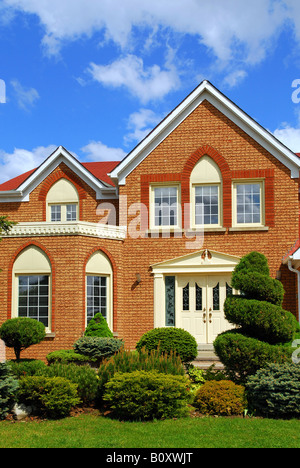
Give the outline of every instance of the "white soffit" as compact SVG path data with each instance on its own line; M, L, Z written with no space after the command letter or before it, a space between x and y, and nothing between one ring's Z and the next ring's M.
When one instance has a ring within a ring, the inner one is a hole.
M112 179L118 182L119 185L125 185L126 177L185 119L205 100L209 101L210 103L276 158L284 165L290 169L292 178L299 178L300 160L295 154L249 116L218 90L209 81L203 81L193 92L162 121L118 166L109 174Z

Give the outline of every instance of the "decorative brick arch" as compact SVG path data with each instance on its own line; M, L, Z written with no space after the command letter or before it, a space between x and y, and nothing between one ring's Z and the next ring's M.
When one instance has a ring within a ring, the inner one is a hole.
M63 178L67 180L72 183L75 187L78 193L79 199L79 218L82 219L82 200L87 198L86 191L83 186L81 179L74 174L67 166L61 165L58 169L48 176L41 185L39 195L39 201L44 201L43 208L43 220L46 221L46 201L47 195L52 186L59 180Z
M27 242L18 248L15 252L10 261L8 269L8 282L7 280L8 288L7 315L7 318L10 319L11 317L12 300L13 272L13 267L16 260L19 255L27 248L31 246L35 246L45 253L51 265L51 301L51 327L53 332L55 329L55 300L56 276L55 263L52 255L47 248L46 248L40 243L36 241L32 240Z
M181 195L182 205L186 203L190 203L190 178L192 171L199 160L206 155L213 159L213 160L218 166L221 172L222 177L223 197L223 227L231 227L232 212L231 191L231 172L226 160L219 152L209 145L205 145L194 152L190 157L186 163L183 170L182 175Z
M113 291L113 305L112 309L113 323L113 329L112 331L116 329L116 323L117 319L116 315L117 307L117 293L116 289L117 283L117 265L112 255L106 248L97 246L93 248L88 254L85 259L83 267L83 285L84 297L83 316L82 320L83 330L85 329L86 302L86 267L89 260L93 254L99 251L105 254L109 260L111 264L113 275L112 287Z

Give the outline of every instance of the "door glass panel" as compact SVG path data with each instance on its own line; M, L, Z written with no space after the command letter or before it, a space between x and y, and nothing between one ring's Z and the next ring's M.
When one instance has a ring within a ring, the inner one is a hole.
M220 289L219 282L213 289L213 310L215 311L220 310Z
M233 290L228 284L227 282L226 284L226 297L229 297L227 296L232 295Z
M201 311L202 309L202 288L198 286L197 282L196 284L196 288L195 292L196 296L196 309L197 311Z
M183 289L183 309L184 311L188 311L190 310L189 303L189 282Z
M175 277L173 276L167 276L165 279L165 297L166 305L165 303L166 309L166 326L175 326Z

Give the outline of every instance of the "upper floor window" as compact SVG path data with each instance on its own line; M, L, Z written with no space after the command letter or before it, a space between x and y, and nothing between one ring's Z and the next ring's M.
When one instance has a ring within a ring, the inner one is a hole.
M151 186L151 201L150 206L151 228L174 228L179 227L179 185L169 186L162 185L160 186Z
M46 201L47 207L47 221L56 222L66 222L75 221L79 219L79 198L78 193L74 185L66 179L61 179L55 183L48 192Z
M264 226L264 182L257 180L259 181L237 182L233 182L233 224L236 226Z
M206 227L218 227L222 226L222 199L221 195L222 183L222 178L220 170L216 163L208 156L203 156L195 166L191 174L190 180L191 188L191 227L203 226Z

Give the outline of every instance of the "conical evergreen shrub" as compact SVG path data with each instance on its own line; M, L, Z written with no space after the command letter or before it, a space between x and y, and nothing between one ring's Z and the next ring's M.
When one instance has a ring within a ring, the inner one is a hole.
M281 363L291 361L292 348L286 344L291 342L299 329L299 325L292 313L284 310L282 306L284 290L281 282L270 277L266 256L257 252L252 252L240 260L232 275L232 287L240 291L240 295L231 295L227 297L224 306L225 318L237 328L220 334L214 342L215 351L225 368L231 379L238 382L245 382L248 375L252 375L259 369L269 363Z

